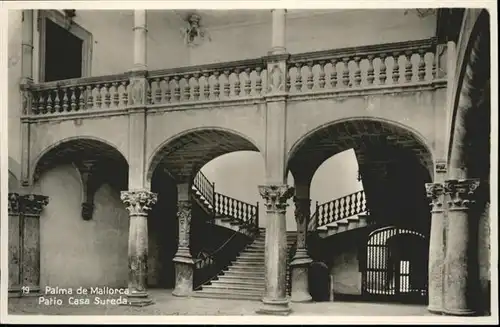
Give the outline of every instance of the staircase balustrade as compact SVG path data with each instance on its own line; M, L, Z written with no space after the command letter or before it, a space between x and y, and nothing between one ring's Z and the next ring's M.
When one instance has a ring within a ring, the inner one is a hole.
M365 194L364 189L333 200L320 204L316 203L316 210L310 219L308 226L308 231L314 231L318 228L329 224L339 220L363 213L367 211Z
M425 85L438 81L446 81L443 72L438 72L438 58L436 54L436 38L421 40L355 47L295 54L290 55L287 60L286 89L291 99L305 95L314 95L326 93L344 93L359 90L366 90ZM146 99L141 105L147 106L149 110L160 108L166 110L180 106L199 105L208 105L228 101L253 101L263 98L267 91L267 62L273 58L261 57L261 58L197 66L148 71L145 79L146 85ZM67 115L76 112L119 112L137 105L132 102L130 81L132 77L128 72L123 74L72 79L42 83L25 86L23 93L23 116L40 117Z
M238 221L245 226L250 226L258 228L259 224L259 202L255 205L250 204L225 195L215 192L215 210L217 215L223 216L230 217Z

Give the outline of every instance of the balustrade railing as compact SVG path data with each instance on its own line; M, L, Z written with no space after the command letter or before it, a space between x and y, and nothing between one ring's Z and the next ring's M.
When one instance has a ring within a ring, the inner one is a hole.
M214 207L215 197L215 183L209 181L207 177L200 171L196 174L196 175L193 182L193 185L195 188L200 194L208 203L212 208Z
M239 221L245 225L250 226L254 226L258 229L259 223L259 204L253 205L230 197L219 193L215 193L215 209L217 214L230 217Z
M350 217L367 211L365 192L363 190L320 204L316 203L316 211L311 217L308 226L308 231L314 231L318 228L342 219Z
M445 79L437 73L436 41L431 39L312 52L292 55L287 59L286 90L292 98L301 94L332 93L367 88L379 88L395 86L405 86ZM185 104L252 99L260 98L267 93L267 58L263 57L258 59L247 60L162 70L148 71L146 77L146 98L143 104L150 108L163 107L167 108ZM131 100L132 88L130 84L131 74L114 75L64 80L31 85L28 89L23 103L25 115L44 116L86 111L102 111L127 108L134 105Z

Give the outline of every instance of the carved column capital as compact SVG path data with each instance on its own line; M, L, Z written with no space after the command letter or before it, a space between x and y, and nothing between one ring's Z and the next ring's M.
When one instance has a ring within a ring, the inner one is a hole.
M49 201L49 197L48 196L33 194L28 194L26 195L22 195L19 197L20 211L26 216L39 217L42 211Z
M18 215L20 210L19 205L19 194L17 193L8 193L8 214L11 215Z
M149 191L143 190L133 190L129 191L122 191L120 198L124 204L125 204L130 215L147 215L147 213L157 201L157 194Z
M294 188L284 184L282 185L263 185L259 186L259 192L265 201L266 208L268 212L285 213L287 205L287 200L291 198L294 192Z
M443 210L443 206L445 190L444 185L441 183L427 183L425 184L426 192L427 196L431 202L430 204L432 208L432 212L442 212Z
M435 172L439 174L443 174L447 172L447 164L446 160L436 160L434 165L435 167Z
M449 196L448 204L449 206L449 210L468 210L476 201L477 190L480 184L480 179L466 179L464 180L447 180L444 185L445 191Z
M192 205L190 200L178 200L177 206L178 206L177 214L179 226L179 240L177 257L191 257L189 249L190 243L190 235L191 219L192 215L191 210Z

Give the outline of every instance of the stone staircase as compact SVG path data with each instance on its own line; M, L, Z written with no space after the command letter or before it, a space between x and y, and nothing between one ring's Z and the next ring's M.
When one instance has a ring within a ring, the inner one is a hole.
M317 232L319 237L324 238L340 233L368 226L372 224L371 216L367 213L362 213L357 215L334 222L317 228Z
M265 257L265 229L259 229L260 233L251 244L247 246L231 264L210 282L202 285L201 289L193 292L194 297L216 298L250 300L261 300L265 290L265 267L264 263ZM296 232L287 232L287 240L288 250L292 247L296 240ZM289 269L287 269L287 285L289 276Z

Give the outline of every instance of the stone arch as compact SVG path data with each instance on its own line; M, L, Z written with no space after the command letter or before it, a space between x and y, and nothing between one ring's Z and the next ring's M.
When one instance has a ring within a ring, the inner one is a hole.
M432 145L426 138L417 131L408 126L395 121L379 118L367 117L351 117L328 122L306 133L293 144L287 154L286 162L285 179L289 171L292 170L292 174L295 176L292 162L301 148L303 148L309 140L318 134L328 130L328 129L340 124L348 124L362 122L367 122L375 124L379 124L383 128L388 127L394 131L395 130L408 135L410 139L414 140L415 144L425 153L426 158L422 158L426 167L432 177L433 173L434 152ZM337 153L342 151L337 151L326 157L323 161ZM345 147L345 151L350 147ZM315 167L317 169L321 163Z
M17 192L21 185L20 182L21 167L20 165L16 160L9 156L8 159L8 192Z
M41 170L40 166L43 165L49 155L49 162L51 154L56 157L61 154L58 150L62 150L62 154L66 152L77 152L80 150L86 151L87 150L96 148L105 152L104 158L105 156L112 160L125 162L128 167L128 162L124 154L120 151L118 147L107 140L92 136L76 136L63 139L47 147L38 154L33 161L30 170L30 184L33 184L37 179Z
M186 130L171 137L159 145L153 152L147 161L146 182L149 184L157 167L163 163L170 167L169 173L174 177L178 174L194 176L199 169L206 163L217 157L231 152L240 151L255 151L263 154L262 150L256 142L248 136L237 131L231 129L212 126L205 126ZM174 163L170 164L166 162L165 158L171 155L182 157L182 152L188 154L191 162L186 165L182 169Z

